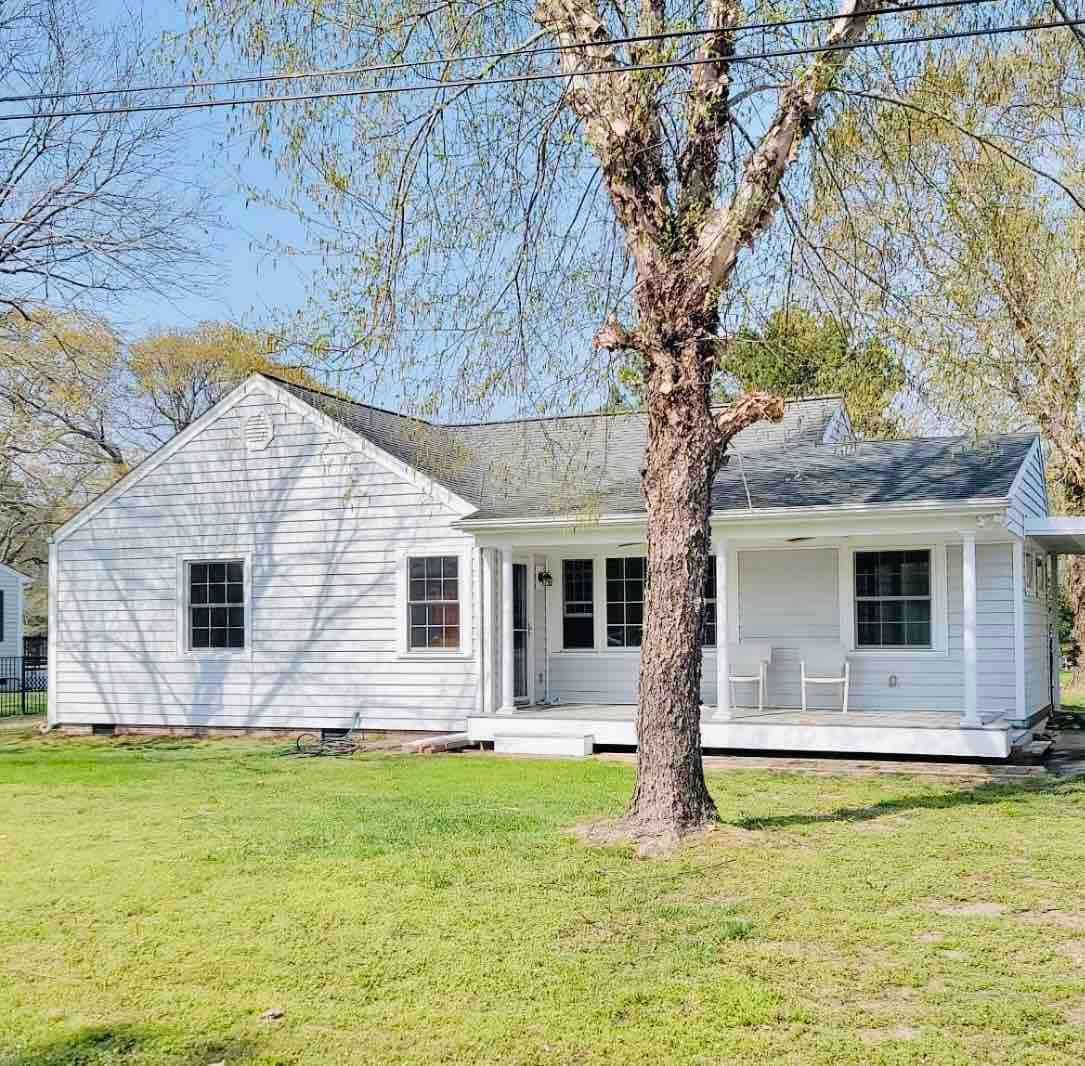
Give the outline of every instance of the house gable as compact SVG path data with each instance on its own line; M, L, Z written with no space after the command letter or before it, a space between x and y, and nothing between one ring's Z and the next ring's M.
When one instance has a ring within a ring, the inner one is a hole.
M462 517L475 510L474 506L425 475L298 398L275 381L260 374L255 374L239 385L207 412L151 455L57 530L52 539L55 544L63 542L116 500L161 468L192 442L249 398L262 395L310 421L360 455L415 486Z

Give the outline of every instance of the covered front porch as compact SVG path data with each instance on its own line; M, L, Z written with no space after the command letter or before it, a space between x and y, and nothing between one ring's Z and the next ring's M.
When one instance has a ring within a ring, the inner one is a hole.
M705 707L701 719L702 746L707 750L903 755L946 758L1005 759L1032 738L1029 729L1016 728L1001 717L971 725L962 724L959 715L938 711L852 711L848 713L781 708L758 710L735 709L728 719L719 719L715 708ZM529 707L510 714L482 715L469 718L468 735L473 742L494 744L496 751L512 754L589 754L597 748L636 747L635 706L628 704L573 704L564 706Z
M705 749L1004 759L1030 742L1058 700L1058 648L1052 637L1057 585L1054 555L1064 549L1011 524L1011 517L988 504L946 512L910 509L794 516L752 515L712 519L712 556L706 577L702 685L702 742ZM537 530L478 531L480 668L479 704L467 724L470 738L509 751L579 754L600 747L635 747L635 707L646 567L643 523L599 522L544 541ZM845 659L849 676L846 711L842 686L803 687L803 672L827 654ZM732 681L738 661L754 647L768 649L762 692Z

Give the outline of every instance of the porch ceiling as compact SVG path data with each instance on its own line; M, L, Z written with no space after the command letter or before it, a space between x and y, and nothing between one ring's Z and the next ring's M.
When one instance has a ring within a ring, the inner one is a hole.
M1085 518L1061 517L1042 519L1028 519L1025 524L1025 535L1045 547L1050 554L1085 554Z

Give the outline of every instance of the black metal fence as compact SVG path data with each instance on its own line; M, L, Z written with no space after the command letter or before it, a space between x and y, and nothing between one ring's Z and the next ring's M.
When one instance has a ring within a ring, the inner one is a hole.
M0 657L0 718L26 714L45 714L47 707L47 696L48 680L47 659L44 655L36 656L16 656Z
M29 635L23 637L23 649L22 653L24 657L33 658L40 658L44 659L47 655L48 638L47 635Z

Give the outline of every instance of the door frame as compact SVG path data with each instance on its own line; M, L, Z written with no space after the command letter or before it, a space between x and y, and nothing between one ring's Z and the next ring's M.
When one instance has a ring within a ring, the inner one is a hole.
M537 696L535 670L536 657L535 652L535 635L536 631L535 618L535 557L530 554L513 554L513 565L523 565L525 569L525 593L526 641L525 653L526 695L516 699L517 705L525 706L535 705Z

